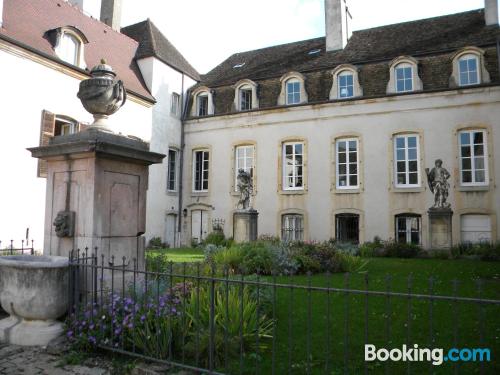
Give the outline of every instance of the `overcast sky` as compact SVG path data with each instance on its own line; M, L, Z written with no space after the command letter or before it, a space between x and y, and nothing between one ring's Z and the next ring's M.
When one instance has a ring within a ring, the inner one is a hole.
M200 73L206 73L233 53L317 37L324 36L324 0L143 0L123 0L122 27L150 18L154 23ZM484 0L346 0L353 18L352 25L354 30L460 12L484 7Z

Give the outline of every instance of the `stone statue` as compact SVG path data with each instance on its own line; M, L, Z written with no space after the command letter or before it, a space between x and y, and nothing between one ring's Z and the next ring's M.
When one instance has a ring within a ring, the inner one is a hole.
M429 168L426 168L426 171L428 182L429 187L435 198L433 209L446 209L450 207L450 203L446 202L448 196L449 186L448 180L450 177L450 173L446 169L442 167L442 160L438 158L435 162L435 166L429 173Z
M247 172L242 169L238 169L237 186L240 196L237 206L238 209L248 209L250 206L250 201L251 195L253 191L252 178L251 174Z

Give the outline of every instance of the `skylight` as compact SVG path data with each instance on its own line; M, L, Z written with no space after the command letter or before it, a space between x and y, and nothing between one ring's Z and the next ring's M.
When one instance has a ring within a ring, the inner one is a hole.
M320 53L321 51L321 49L315 49L310 51L309 50L308 55L315 55Z
M233 68L242 68L245 64L245 62L241 62L243 63L239 63L233 66Z

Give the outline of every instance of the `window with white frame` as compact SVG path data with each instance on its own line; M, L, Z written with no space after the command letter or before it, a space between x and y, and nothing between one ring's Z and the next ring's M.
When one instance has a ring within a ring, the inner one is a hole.
M404 92L413 91L413 66L407 63L400 63L395 68L395 86L396 92Z
M197 150L193 152L193 191L198 192L204 192L208 191L209 175L209 150Z
M358 140L354 137L349 139L341 139L336 141L336 187L339 189L351 189L359 187L359 165L358 144Z
M80 54L81 42L76 36L72 34L67 32L63 32L60 38L59 44L57 48L57 53L60 58L64 61L71 64L78 66L80 61Z
M180 95L174 92L171 96L171 110L170 108L171 115L176 116L178 116L180 111Z
M421 238L421 217L418 215L406 214L402 214L395 217L395 228L396 232L395 234L397 242L401 243L416 244L420 244Z
M254 172L254 145L243 145L235 147L235 191L238 191L237 180L239 170L243 170L253 176Z
M301 89L300 85L301 85L300 81L296 79L291 79L286 82L286 103L289 104L299 104L301 101Z
M239 110L243 111L252 109L252 93L253 95L252 88L249 86L244 86L239 89Z
M300 142L287 142L283 144L283 190L303 190L304 164L304 143Z
M344 70L338 74L338 97L341 98L349 98L354 96L354 77L352 72L348 70Z
M174 149L169 149L168 151L168 155L167 182L167 190L170 191L177 191L177 173L178 155L178 151Z
M420 185L420 180L419 176L420 172L419 153L419 142L418 135L414 134L408 135L398 135L394 137L394 149L395 171L395 183L396 187L416 187Z
M459 132L460 162L460 177L461 185L469 186L474 185L487 185L488 183L487 150L486 131L482 130L468 130Z
M467 54L462 56L458 59L459 79L459 86L475 85L480 83L479 78L479 66L478 57L473 54Z
M208 115L208 94L206 93L201 93L196 96L196 108L197 108L196 112L198 116L204 116Z
M286 242L295 241L302 241L304 237L304 223L303 215L297 214L286 214L282 216L281 230L282 240Z

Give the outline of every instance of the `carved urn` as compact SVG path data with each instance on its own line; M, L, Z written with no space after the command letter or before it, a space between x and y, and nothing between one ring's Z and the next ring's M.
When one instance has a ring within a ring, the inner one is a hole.
M79 90L77 96L86 110L94 116L94 122L88 129L95 128L103 130L110 131L107 124L108 117L116 112L126 102L126 92L122 80L116 80L116 74L110 66L106 64L105 60L101 60L101 64L94 66L90 72L91 78L84 80L80 83Z

